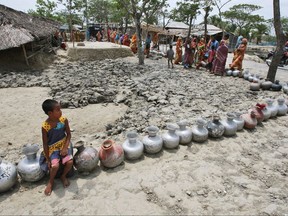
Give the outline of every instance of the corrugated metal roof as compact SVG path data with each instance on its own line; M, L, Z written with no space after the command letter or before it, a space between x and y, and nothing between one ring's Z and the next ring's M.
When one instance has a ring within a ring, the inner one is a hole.
M164 28L169 29L189 29L189 26L182 22L170 21L172 22L169 22L167 26Z

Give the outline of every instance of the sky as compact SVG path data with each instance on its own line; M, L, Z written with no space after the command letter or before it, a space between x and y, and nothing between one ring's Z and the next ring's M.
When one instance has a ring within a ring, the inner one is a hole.
M256 12L258 14L266 19L269 19L273 17L273 0L233 0L227 4L222 10L223 11L227 10L228 9L234 5L241 4L253 4L258 5L264 7ZM25 12L29 9L35 9L36 1L37 0L0 0L0 4L2 4L11 8ZM280 0L281 15L284 16L288 16L288 0ZM176 5L176 0L168 0L169 3L171 8L175 7ZM203 21L203 15L199 15L196 20L195 23L197 24ZM216 7L211 14L211 15L219 13ZM222 2L226 2L228 0L221 0Z

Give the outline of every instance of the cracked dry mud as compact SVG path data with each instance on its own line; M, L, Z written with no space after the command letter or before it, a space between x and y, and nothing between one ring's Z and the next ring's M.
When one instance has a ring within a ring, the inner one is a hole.
M45 187L46 178L37 183L18 183L13 190L0 196L2 214L52 214L56 215L67 214L171 214L253 214L282 215L288 213L288 184L287 178L288 154L287 115L265 122L252 131L245 130L237 133L236 137L209 140L202 144L192 143L174 150L164 150L153 156L147 155L136 161L128 161L113 169L98 168L88 176L77 175L70 180L71 186L64 191L58 179L52 196L47 199L42 192ZM268 97L276 98L285 96L282 92L261 91L256 93L249 91L249 82L242 79L229 77L216 77L204 71L184 70L180 66L173 70L167 70L165 60L154 61L148 60L146 66L138 66L135 59L129 58L125 60L107 60L100 62L68 62L56 63L47 70L27 73L5 73L0 75L0 94L3 101L0 107L2 131L1 135L1 157L15 163L22 157L21 146L29 142L41 143L40 126L45 117L41 110L41 102L49 96L61 101L64 107L63 112L70 120L73 129L72 142L83 139L98 150L104 139L112 138L119 144L124 142L126 132L135 128L142 138L148 125L155 124L164 132L166 123L186 118L192 125L199 116L209 119L216 113L224 119L226 113L232 111L246 112L252 106ZM18 205L17 210L12 206Z

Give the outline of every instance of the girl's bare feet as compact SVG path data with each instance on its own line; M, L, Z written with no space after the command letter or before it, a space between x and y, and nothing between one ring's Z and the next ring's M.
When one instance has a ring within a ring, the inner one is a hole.
M44 192L46 196L50 196L53 189L53 182L51 182L49 181L46 187Z
M70 184L69 180L65 177L67 176L61 176L60 178L62 182L64 188L68 187Z

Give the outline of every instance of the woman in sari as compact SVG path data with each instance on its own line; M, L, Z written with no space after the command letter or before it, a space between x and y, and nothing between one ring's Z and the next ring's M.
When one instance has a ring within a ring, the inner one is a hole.
M158 33L155 33L153 37L153 41L152 39L153 44L153 48L157 48L158 44Z
M191 39L190 38L186 38L185 44L184 46L185 50L184 59L184 68L188 69L186 68L191 67L193 62L192 55Z
M183 38L179 37L176 44L176 54L174 64L179 64L179 62L182 62L182 39Z
M112 31L111 35L110 36L110 42L115 43L116 31Z
M199 69L201 67L202 63L203 60L204 62L205 48L205 42L204 38L200 38L202 39L199 41L197 45L198 47L198 60L196 64L196 69Z
M214 75L219 75L223 76L225 71L225 67L228 54L228 47L225 42L225 40L222 40L220 43L220 45L216 52L216 54L213 62L212 73L216 74Z
M129 35L126 33L124 36L123 41L123 45L130 47L130 42Z
M137 38L136 33L132 36L131 40L130 47L133 53L136 54L137 52Z
M101 34L99 30L96 36L97 36L97 41L100 42L101 40Z
M229 65L231 69L231 70L235 70L233 69L236 68L241 71L242 69L242 64L244 57L245 52L247 47L247 40L248 39L244 38L243 37L242 42L238 48L234 51L234 56L232 62L232 63L233 64Z

